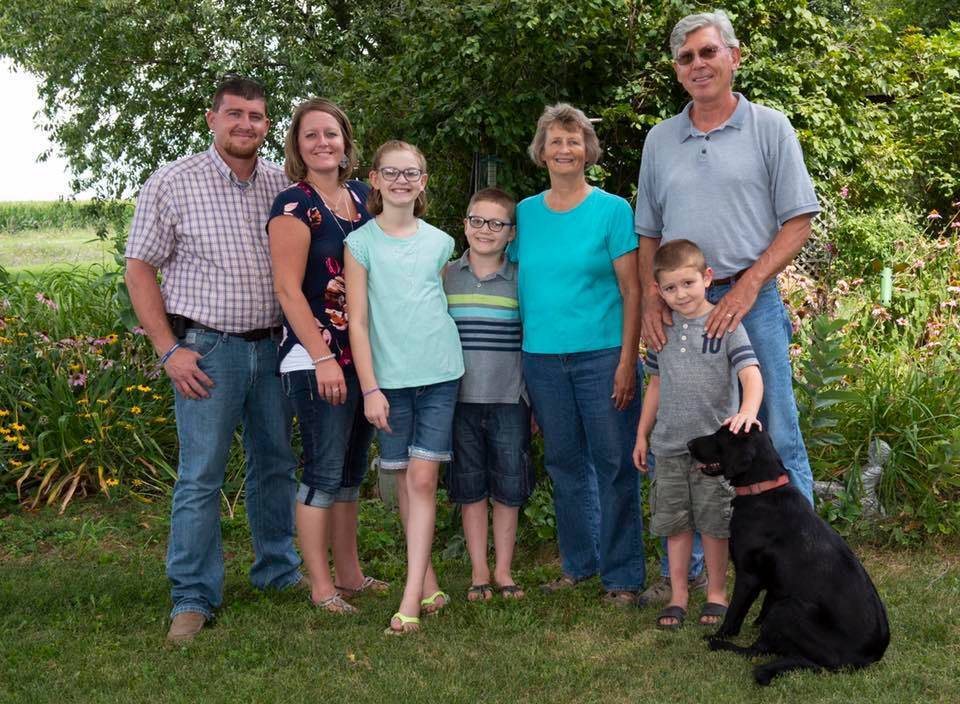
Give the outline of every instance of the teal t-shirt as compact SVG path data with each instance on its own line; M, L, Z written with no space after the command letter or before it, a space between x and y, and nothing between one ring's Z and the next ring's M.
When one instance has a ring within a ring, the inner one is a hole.
M543 193L523 200L517 207L518 236L511 247L510 257L519 264L518 290L523 330L523 351L533 353L564 354L612 348L622 345L623 304L613 264L614 260L636 249L638 244L633 227L633 211L627 201L595 187L578 206L566 212L556 212L547 207Z
M397 238L384 233L374 218L347 236L345 243L353 256L368 272L368 325L374 369L379 387L389 389L417 387L461 378L464 371L460 340L455 322L449 313L440 273L454 250L454 240L444 232L419 219L417 233L407 238Z

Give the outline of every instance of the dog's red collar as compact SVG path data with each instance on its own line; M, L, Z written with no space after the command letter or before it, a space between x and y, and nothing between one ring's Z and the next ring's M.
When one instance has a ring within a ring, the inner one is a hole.
M755 495L783 486L789 483L789 475L783 474L775 480L769 480L745 486L735 487L737 496Z

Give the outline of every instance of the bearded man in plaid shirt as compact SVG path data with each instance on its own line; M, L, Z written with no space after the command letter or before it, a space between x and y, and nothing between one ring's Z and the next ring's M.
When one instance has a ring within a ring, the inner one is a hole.
M126 279L135 311L175 389L175 408L180 449L178 475L174 491L167 563L174 605L167 639L176 643L192 640L221 604L225 577L218 506L229 450L237 426L242 423L246 465L246 508L256 557L248 577L260 589L307 586L299 570L300 560L292 543L296 464L290 447L290 411L275 369L281 310L274 296L265 223L272 201L288 182L281 168L257 157L270 125L263 88L255 80L227 77L218 88L205 117L214 141L208 150L163 166L147 180L139 196L126 249L127 267Z

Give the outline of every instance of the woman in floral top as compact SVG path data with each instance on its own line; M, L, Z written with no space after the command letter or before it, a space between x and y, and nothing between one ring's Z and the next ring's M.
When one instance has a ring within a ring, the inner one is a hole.
M325 99L310 99L296 107L285 143L285 171L294 184L278 194L267 222L275 288L285 316L280 352L280 369L284 387L298 416L304 451L304 468L297 494L296 519L301 548L310 578L312 601L319 607L334 613L352 613L357 610L344 599L366 590L385 591L389 585L364 574L359 563L356 539L359 487L364 477L373 428L364 417L359 384L350 351L343 270L344 237L371 218L365 205L369 187L347 177L356 166L356 150L351 123L340 108ZM327 556L331 547L339 585L333 584Z

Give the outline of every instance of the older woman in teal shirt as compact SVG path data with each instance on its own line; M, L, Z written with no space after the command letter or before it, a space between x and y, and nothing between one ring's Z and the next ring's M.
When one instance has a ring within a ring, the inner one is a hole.
M551 188L518 204L518 236L511 255L519 264L518 288L523 324L523 370L534 412L544 436L546 468L552 480L563 574L543 589L555 592L599 573L609 602L632 603L645 578L639 480L629 455L640 413L638 373L639 315L639 288L632 209L627 201L586 183L585 169L599 160L600 148L593 126L581 111L564 103L545 108L529 151L532 161L548 170Z

